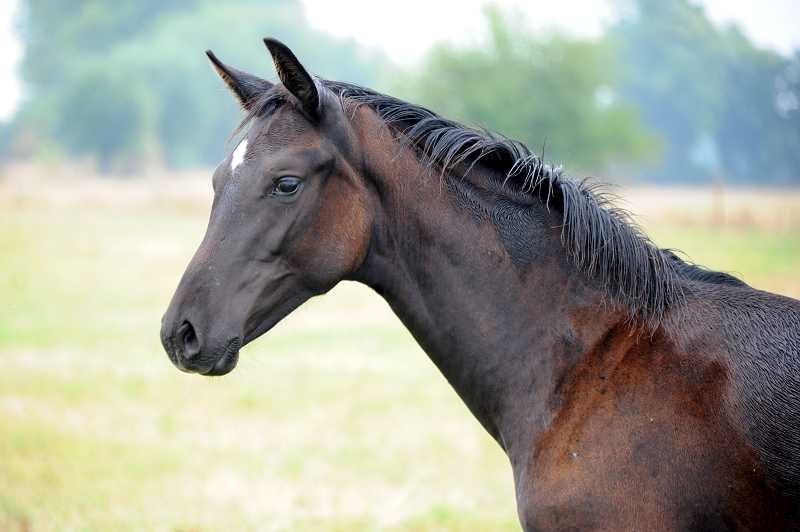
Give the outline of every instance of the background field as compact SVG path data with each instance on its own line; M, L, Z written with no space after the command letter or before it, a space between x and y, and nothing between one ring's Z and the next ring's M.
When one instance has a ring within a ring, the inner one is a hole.
M210 172L113 180L88 179L82 172L18 166L0 176L0 531L82 531L133 530L189 532L225 530L406 531L518 531L511 473L504 455L473 418L381 300L364 287L347 283L307 305L269 334L245 349L238 370L225 378L211 379L179 373L169 362L158 341L161 314L204 231L210 204ZM725 190L720 198L709 189L632 189L618 191L660 246L679 248L699 264L735 273L754 286L800 298L800 190Z

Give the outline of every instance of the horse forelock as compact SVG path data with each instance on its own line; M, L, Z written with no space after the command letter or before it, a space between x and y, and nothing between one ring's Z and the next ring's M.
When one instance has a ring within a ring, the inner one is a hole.
M242 132L246 132L257 120L274 112L289 101L289 95L287 90L281 86L274 86L269 90L260 95L256 101L245 114L227 141L229 142Z
M276 84L259 96L251 107L247 110L237 126L229 138L229 142L242 132L245 132L255 125L259 119L270 116L286 105L291 105L312 122L317 119L310 117L302 110L302 104L289 91L286 87L281 84ZM331 92L327 81L312 75L312 78L320 94L321 105L325 98L325 91ZM343 102L338 95L334 93L337 101Z

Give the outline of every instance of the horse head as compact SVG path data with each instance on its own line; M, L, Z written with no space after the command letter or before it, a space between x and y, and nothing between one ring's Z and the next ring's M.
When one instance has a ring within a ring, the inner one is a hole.
M370 209L365 185L351 161L358 160L352 127L337 96L325 88L310 75L287 47L274 39L265 39L281 82L277 85L228 66L207 52L214 69L235 96L251 124L232 153L216 167L213 176L214 199L207 232L183 276L162 321L161 340L172 362L182 371L223 376L237 365L239 349L264 333L309 298L326 292L357 269L368 251L371 230Z

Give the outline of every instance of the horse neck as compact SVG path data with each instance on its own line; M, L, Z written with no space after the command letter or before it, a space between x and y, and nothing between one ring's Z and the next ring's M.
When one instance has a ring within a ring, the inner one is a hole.
M398 157L396 145L383 153L373 154L379 162L370 169L380 205L371 251L354 278L374 288L387 302L489 433L505 448L505 441L520 439L514 431L525 430L531 438L548 424L553 414L547 410L558 380L621 318L617 315L597 314L602 305L602 295L588 287L570 267L560 240L560 219L552 212L546 242L540 242L542 260L523 267L512 259L491 220L477 220L448 190L448 185L436 176L426 177L415 156L407 151ZM512 424L512 419L534 419L539 422L524 428Z

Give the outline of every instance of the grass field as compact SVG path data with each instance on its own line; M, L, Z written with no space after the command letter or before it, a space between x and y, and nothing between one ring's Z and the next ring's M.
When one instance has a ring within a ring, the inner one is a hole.
M511 473L504 454L484 432L385 305L367 289L347 282L304 308L243 352L239 368L228 377L213 379L181 374L170 364L158 341L160 318L187 263L204 232L211 198L208 174L101 181L62 171L55 178L44 168L18 168L0 178L0 518L2 531L360 531L518 531ZM723 220L713 217L709 190L643 190L623 194L658 244L681 249L699 264L736 273L754 286L800 298L800 191L725 191Z

